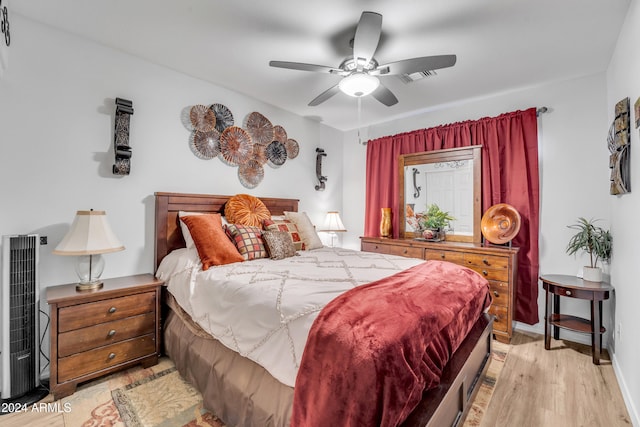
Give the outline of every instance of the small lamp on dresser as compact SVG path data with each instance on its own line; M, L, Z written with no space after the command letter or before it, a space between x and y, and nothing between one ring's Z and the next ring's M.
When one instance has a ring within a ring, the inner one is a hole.
M334 247L334 240L337 236L336 232L345 232L347 231L340 217L339 212L335 211L328 212L322 227L319 231L324 232L328 232L331 238L331 243L330 247Z
M76 216L68 232L52 253L59 255L77 256L76 271L80 280L75 289L81 291L97 289L102 287L101 275L105 264L101 254L124 250L125 248L112 231L106 217L106 211L77 211Z

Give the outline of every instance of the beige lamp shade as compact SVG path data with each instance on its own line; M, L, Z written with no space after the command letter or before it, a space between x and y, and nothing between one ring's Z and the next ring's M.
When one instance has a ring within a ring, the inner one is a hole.
M76 265L76 272L80 280L76 287L77 291L89 291L101 288L104 284L100 279L105 263L101 254L124 250L124 246L114 234L107 220L105 211L77 211L75 218L68 232L52 253L59 255L77 256Z
M318 230L324 232L345 232L347 231L340 217L339 212L335 211L330 211L325 218L322 229Z
M107 220L105 211L77 211L75 218L71 226L69 231L55 249L52 253L60 255L85 255L109 253L124 250L124 246L114 234Z

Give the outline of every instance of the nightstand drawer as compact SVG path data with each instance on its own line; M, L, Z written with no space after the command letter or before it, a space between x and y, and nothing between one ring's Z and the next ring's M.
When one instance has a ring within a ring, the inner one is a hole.
M137 315L149 312L155 311L156 300L155 302L156 292L147 292L138 294L72 306L68 307L60 308L58 314L58 332L64 332Z
M85 351L154 332L155 326L155 313L151 312L145 314L88 327L67 332L60 333L58 340L58 353L59 357L65 357L75 353L79 353Z
M101 371L131 360L154 354L156 349L155 334L151 333L144 336L88 351L59 359L58 362L58 382L68 381L85 375Z

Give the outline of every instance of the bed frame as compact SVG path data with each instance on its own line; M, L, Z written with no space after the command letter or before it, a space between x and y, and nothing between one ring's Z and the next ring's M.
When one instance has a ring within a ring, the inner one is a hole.
M439 386L424 393L422 401L402 425L405 426L425 426L434 427L462 425L467 413L485 375L491 354L492 328L493 318L486 314L482 314L445 368ZM163 258L171 251L185 246L179 224L178 211L214 213L223 213L225 203L232 196L157 192L155 196L155 270ZM293 199L259 197L273 215L282 215L284 211L298 211L298 199Z

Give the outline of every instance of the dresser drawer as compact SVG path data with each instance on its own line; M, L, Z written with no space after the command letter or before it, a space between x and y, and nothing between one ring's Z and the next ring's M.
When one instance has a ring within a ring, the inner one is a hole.
M509 259L504 256L500 256L484 254L470 253L464 254L465 264L470 267L475 266L486 268L501 269L508 269L509 263Z
M151 333L140 337L66 357L58 359L58 382L68 381L84 375L101 371L131 360L154 354L156 349L155 334Z
M489 281L490 287L490 291L492 299L492 305L497 305L507 307L509 304L509 287L508 283L504 282L493 281Z
M387 254L397 255L401 256L414 258L423 259L423 248L412 247L404 246L389 246Z
M64 332L137 315L149 312L155 311L155 291L138 294L72 306L60 308L58 314L58 332Z
M425 260L439 260L451 262L460 265L464 265L464 254L461 252L447 250L443 250L425 249Z
M495 316L493 327L494 330L503 331L505 332L509 330L508 325L509 320L508 317L508 311L507 307L492 304L489 309L489 313Z
M388 253L389 247L389 245L387 245L376 243L366 242L362 242L361 245L361 250L365 252L381 253L386 254L384 253Z
M508 282L509 278L508 270L498 270L489 268L485 268L474 266L467 266L470 268L479 273L480 275L488 280L501 281Z
M141 315L100 324L67 332L60 333L58 340L58 353L59 357L65 357L75 353L79 353L85 351L154 332L155 326L155 312L150 312Z

